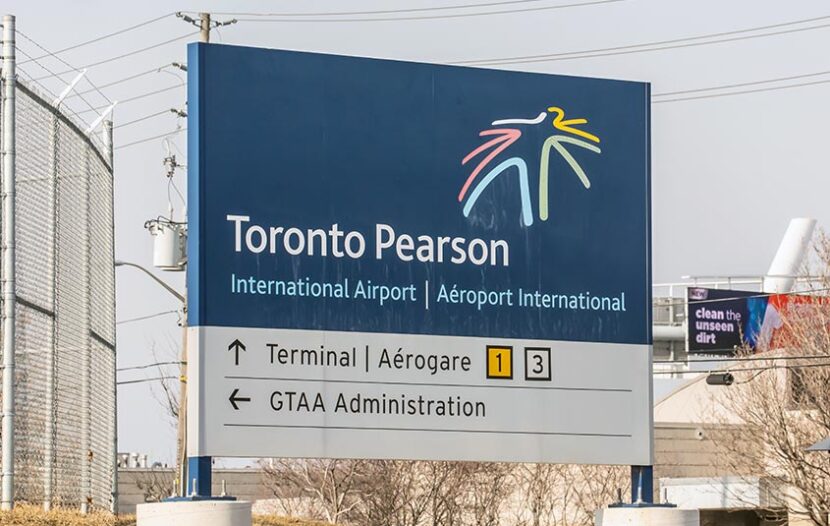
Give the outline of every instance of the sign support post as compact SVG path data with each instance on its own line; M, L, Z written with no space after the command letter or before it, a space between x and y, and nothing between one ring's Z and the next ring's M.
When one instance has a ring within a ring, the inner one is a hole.
M188 457L188 473L189 477L187 487L187 493L186 498L207 499L212 498L212 457L208 456L202 456L200 457Z
M653 492L653 466L631 466L631 503L637 505L651 505L654 503Z

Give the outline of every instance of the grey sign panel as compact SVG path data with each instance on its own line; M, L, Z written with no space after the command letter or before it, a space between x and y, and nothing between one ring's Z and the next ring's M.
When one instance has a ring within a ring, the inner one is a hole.
M189 379L206 410L192 415L189 428L190 450L193 455L256 457L266 456L500 461L623 464L651 464L650 430L649 347L644 345L348 332L204 327L190 329L191 355L191 366L200 374Z

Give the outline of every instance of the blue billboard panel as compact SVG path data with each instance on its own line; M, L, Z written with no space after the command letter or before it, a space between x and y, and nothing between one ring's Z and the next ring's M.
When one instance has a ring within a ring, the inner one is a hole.
M189 49L189 325L199 326L288 329L651 344L649 137L649 85L642 83L456 67L251 48L194 44Z
M199 44L189 49L189 206L188 453L196 456L369 458L580 463L650 465L653 459L651 441L649 214L649 88L647 84Z

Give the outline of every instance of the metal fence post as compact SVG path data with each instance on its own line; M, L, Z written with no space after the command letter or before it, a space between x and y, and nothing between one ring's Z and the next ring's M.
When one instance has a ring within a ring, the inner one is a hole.
M112 370L112 379L113 403L116 409L113 413L112 430L112 474L110 511L114 514L118 514L118 452L117 427L118 423L117 416L117 370L116 351L113 351ZM105 151L105 155L109 163L110 171L114 174L113 122L107 119L103 121L102 135ZM114 279L115 267L113 263L111 271ZM114 251L112 257L114 263Z
M86 315L85 332L86 347L83 351L83 363L81 389L82 424L81 433L81 512L86 513L90 512L92 453L90 436L91 428L91 372L92 362L91 357L92 351L91 322L92 318L91 307L91 282L90 207L90 183L91 173L89 159L89 148L84 149L84 168L83 183L85 187L84 194L84 211L83 215L84 227L83 243L85 255L85 267L84 272Z
M0 496L0 507L5 510L13 509L14 502L14 408L15 352L15 309L16 299L15 276L15 16L5 15L3 19L3 66L2 70L3 98L2 150L3 158L3 223L2 227L3 247L3 285L2 289L3 309L3 325L2 424L2 490Z
M52 253L51 274L52 288L51 293L52 309L55 314L52 318L51 342L48 351L48 367L46 371L46 405L48 417L45 422L46 428L46 444L44 454L44 486L43 507L47 512L51 509L53 497L55 453L55 434L56 420L55 401L56 397L55 386L55 376L57 348L57 311L55 307L57 303L58 276L57 269L57 255L58 183L58 132L59 126L57 114L51 117L50 144L50 167L52 182L52 198L51 202L52 214Z

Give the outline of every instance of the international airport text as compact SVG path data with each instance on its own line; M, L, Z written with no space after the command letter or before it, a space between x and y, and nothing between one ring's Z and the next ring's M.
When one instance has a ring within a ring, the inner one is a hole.
M352 280L345 278L336 282L324 282L312 280L307 277L294 280L268 280L230 274L230 293L242 295L256 295L280 297L327 298L376 302L381 306L393 303L411 303L423 301L427 307L431 304L473 305L479 310L489 306L519 307L618 312L627 312L625 291L610 295L583 291L572 293L546 292L521 288L501 290L473 289L461 288L454 284L441 284L433 287L433 292L429 293L430 285L426 280L422 286L413 284L399 285L379 284L369 280Z

